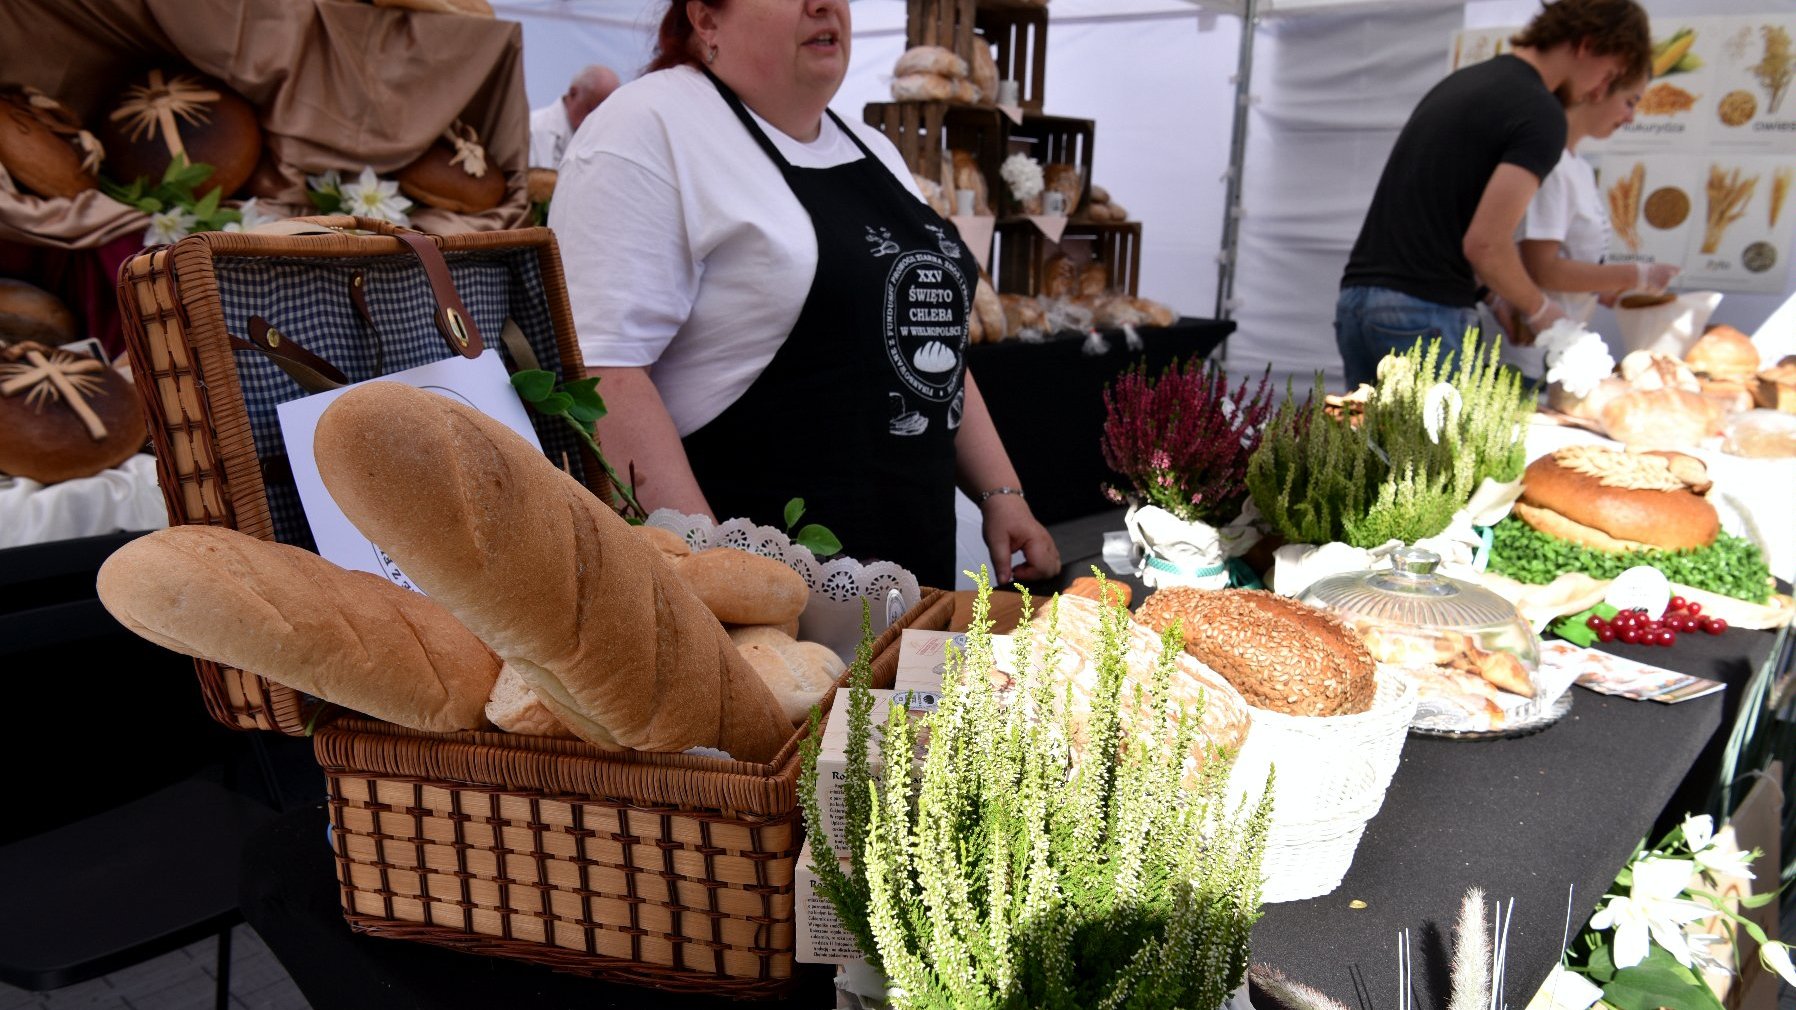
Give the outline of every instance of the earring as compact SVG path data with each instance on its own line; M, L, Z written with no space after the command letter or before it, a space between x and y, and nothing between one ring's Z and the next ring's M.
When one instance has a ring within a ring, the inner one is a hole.
M718 53L718 48L714 43L708 47L706 54L705 60L708 65L715 63Z

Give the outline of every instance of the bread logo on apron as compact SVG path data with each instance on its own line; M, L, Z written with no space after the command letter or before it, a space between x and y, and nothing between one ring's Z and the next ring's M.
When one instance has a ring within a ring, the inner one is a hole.
M916 435L927 429L928 418L908 404L911 397L919 398L926 404L947 404L956 399L961 387L962 359L967 337L967 308L970 304L970 290L957 263L934 249L919 249L900 254L888 272L884 304L883 325L887 355L901 386L895 408L890 430L895 435Z

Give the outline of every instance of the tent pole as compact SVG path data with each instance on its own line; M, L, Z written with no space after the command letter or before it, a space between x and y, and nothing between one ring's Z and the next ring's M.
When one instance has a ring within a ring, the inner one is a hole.
M1215 317L1219 319L1231 318L1239 239L1239 227L1254 48L1259 0L1241 0L1241 35L1238 53L1233 118L1227 172L1222 241L1220 253ZM1227 341L1221 349L1222 360L1226 361Z

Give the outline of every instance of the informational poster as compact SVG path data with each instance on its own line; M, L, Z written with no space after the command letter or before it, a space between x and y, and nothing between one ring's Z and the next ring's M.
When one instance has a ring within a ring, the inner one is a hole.
M1683 268L1679 286L1738 292L1782 293L1789 271L1788 258L1796 235L1796 210L1789 206L1791 181L1796 175L1796 74L1796 15L1768 14L1655 20L1653 72L1633 120L1605 141L1587 139L1577 152L1596 167L1599 187L1611 220L1610 262L1671 262ZM1458 32L1448 53L1451 66L1459 67L1505 52L1516 27Z

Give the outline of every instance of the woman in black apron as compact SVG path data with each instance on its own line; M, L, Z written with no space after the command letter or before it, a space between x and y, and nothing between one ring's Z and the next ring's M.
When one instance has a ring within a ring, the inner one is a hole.
M828 525L855 558L897 561L927 585L950 586L954 578L954 489L958 481L980 504L997 580L1051 577L1060 568L1053 542L1023 503L1018 482L963 363L969 314L978 265L951 227L906 189L858 136L824 107L846 69L849 25L846 0L676 0L663 25L658 65L697 64L811 217L818 262L798 319L769 363L741 396L681 442L690 470L716 518L743 516L778 527L788 497L805 498L808 518ZM813 136L827 115L861 152L861 158L829 168L793 167L724 78L732 75L745 91L768 98L756 112L780 127L793 121L791 111L819 98ZM655 507L654 486L669 460L637 458L647 507ZM1010 571L1013 550L1022 550L1028 563ZM719 61L720 48L742 56Z

